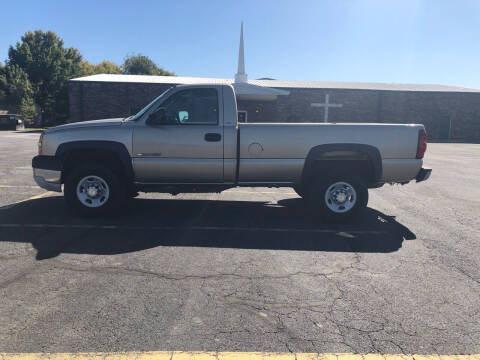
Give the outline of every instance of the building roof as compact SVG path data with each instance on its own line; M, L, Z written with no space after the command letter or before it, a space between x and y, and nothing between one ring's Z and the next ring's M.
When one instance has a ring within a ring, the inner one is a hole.
M376 90L397 91L414 91L437 92L464 92L479 93L480 89L434 84L410 84L388 83L343 82L315 81L265 80L248 80L248 84L266 87L277 88L309 88L342 89ZM78 82L101 82L142 83L187 84L187 85L196 84L234 84L234 79L191 77L168 76L132 75L108 74L98 74L89 76L72 79L71 81Z

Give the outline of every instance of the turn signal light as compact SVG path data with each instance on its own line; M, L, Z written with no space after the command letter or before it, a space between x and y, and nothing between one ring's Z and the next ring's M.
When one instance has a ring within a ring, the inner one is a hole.
M416 158L418 159L422 159L423 158L427 148L427 134L425 130L423 129L422 128L419 132L418 141Z

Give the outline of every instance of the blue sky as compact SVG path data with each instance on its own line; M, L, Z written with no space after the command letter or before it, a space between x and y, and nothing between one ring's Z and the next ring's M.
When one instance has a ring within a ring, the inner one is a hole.
M279 79L419 83L433 83L480 87L480 0L314 0L310 1L294 0L238 0L108 1L53 1L7 1L1 4L3 14L0 35L0 61L6 60L9 45L17 42L25 31L34 29L53 30L70 46L77 47L88 61L96 63L106 59L120 64L127 53L141 53L150 57L160 66L184 76L233 77L236 68L240 22L244 20L246 68L249 78L270 77Z

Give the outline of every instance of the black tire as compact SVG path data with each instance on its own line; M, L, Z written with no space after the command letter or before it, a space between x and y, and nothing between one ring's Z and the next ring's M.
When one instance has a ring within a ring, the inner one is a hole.
M300 197L305 198L306 194L303 188L300 185L296 185L292 187L294 190Z
M368 188L359 176L337 174L326 177L312 184L309 190L308 202L311 213L319 215L328 222L345 222L356 216L364 210L368 203ZM334 201L329 196L327 201L326 196L327 190L330 194L335 193L335 188L341 193L346 189L347 197L348 200L344 203L338 203ZM342 185L342 183L345 183L353 188L354 192L348 192L348 186ZM332 210L332 207L337 209L337 211Z
M83 216L92 217L110 215L122 209L127 198L127 189L125 185L121 180L117 173L108 168L104 164L96 163L88 163L79 166L70 171L65 181L64 188L64 195L67 205L77 213ZM94 176L100 178L106 183L108 190L108 195L102 204L97 207L89 207L83 204L77 195L77 187L81 180L90 176Z

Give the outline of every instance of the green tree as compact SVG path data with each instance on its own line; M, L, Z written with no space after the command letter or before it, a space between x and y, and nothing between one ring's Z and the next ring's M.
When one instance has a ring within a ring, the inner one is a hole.
M27 124L32 121L35 113L33 94L33 89L26 73L17 65L12 65L8 64L5 68L1 69L2 74L0 74L0 92L5 106L9 112L20 114Z
M95 74L95 65L88 62L89 61L83 60L85 61L82 61L80 66L81 68L81 72L82 76L87 76Z
M129 54L125 59L122 68L124 74L141 75L154 75L175 76L175 73L167 71L162 68L158 67L150 58L141 54L133 55L135 54Z
M67 81L71 78L82 75L82 57L78 50L72 47L65 49L63 40L51 31L44 32L38 29L34 32L27 32L21 37L21 41L16 43L16 47L10 46L8 53L7 67L16 65L22 69L27 75L32 87L34 101L39 107L42 113L42 122L45 120L50 123L59 123L66 120L68 112L68 104Z
M85 60L81 62L82 72L83 75L106 74L122 74L122 69L118 65L112 62L105 60L98 64L92 64Z
M122 73L122 69L116 64L112 62L104 60L100 63L96 65L95 64L96 73L113 74L120 74Z

